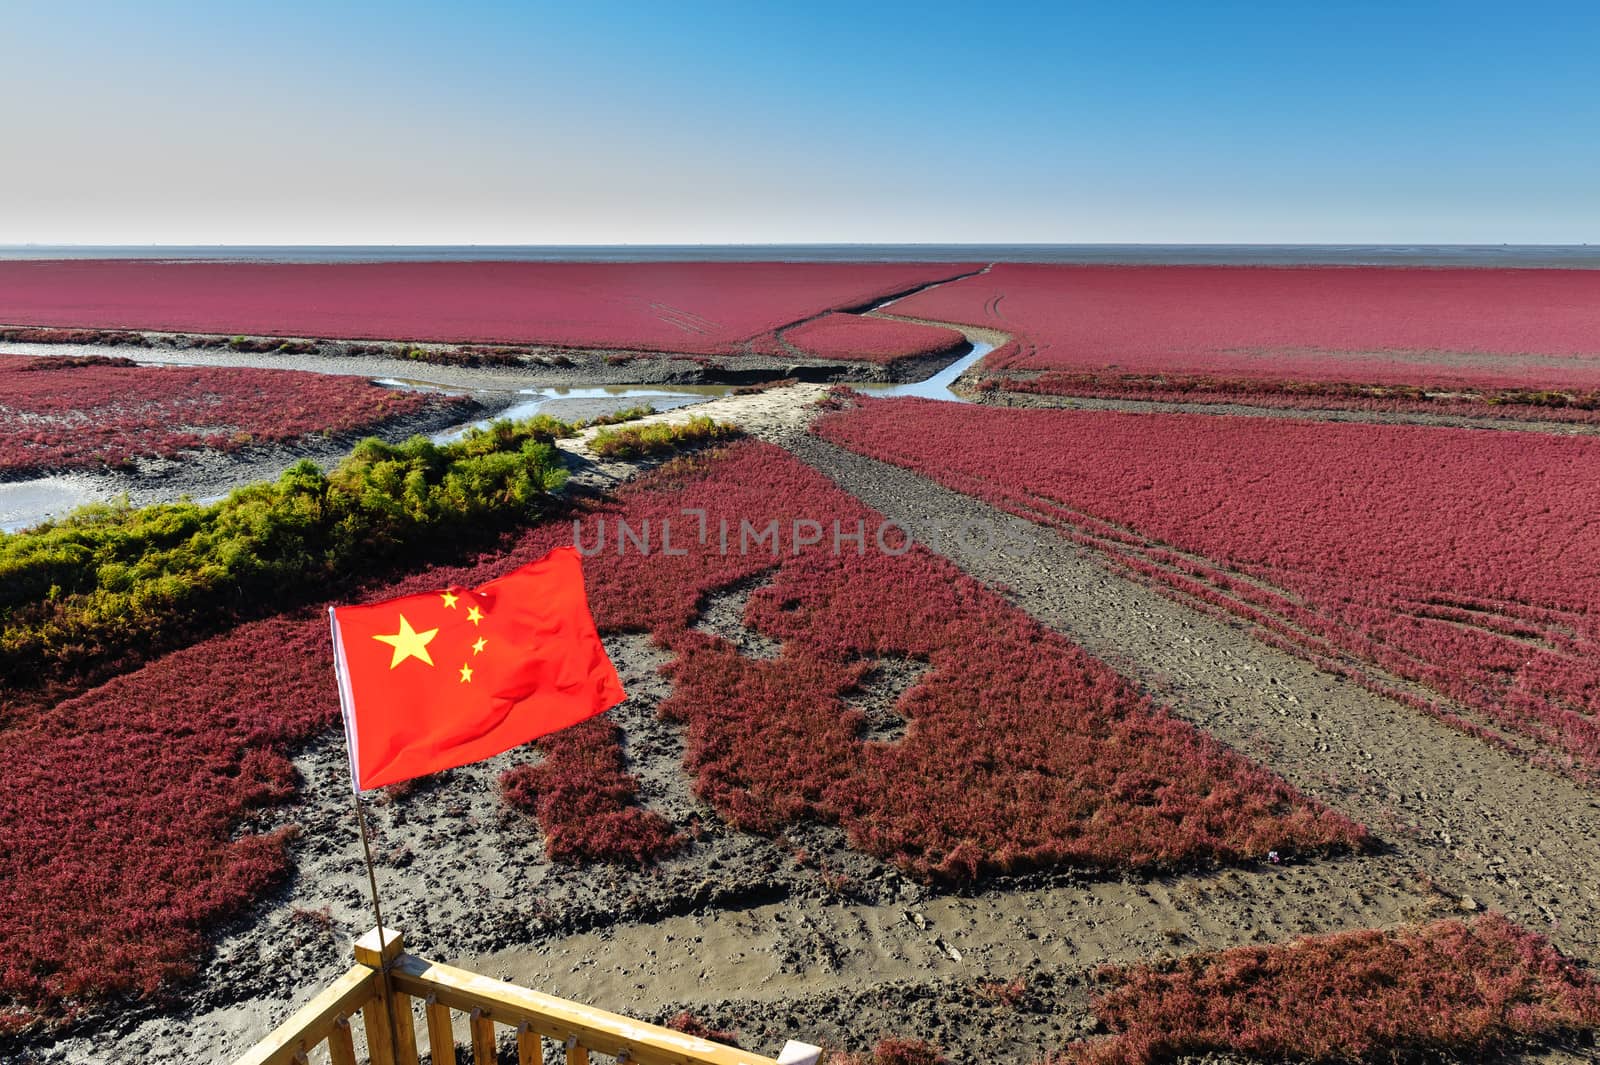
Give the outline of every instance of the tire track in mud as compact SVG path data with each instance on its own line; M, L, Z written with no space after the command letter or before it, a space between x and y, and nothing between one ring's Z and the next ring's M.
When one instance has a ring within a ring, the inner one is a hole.
M1470 907L1496 907L1552 939L1564 952L1600 961L1600 794L1497 750L1255 640L1239 625L1208 618L1108 569L1101 561L1048 530L900 469L809 436L785 442L794 454L912 533L971 521L999 531L1002 548L945 538L940 551L976 579L1003 590L1010 600L1134 679L1180 715L1284 776L1302 790L1367 823L1390 849L1390 856Z
M800 898L707 915L685 915L647 924L622 925L460 961L475 971L584 1001L629 1002L633 1011L648 1013L680 1004L730 1000L777 1005L807 995L851 997L893 983L1013 978L1041 969L1089 974L1101 964L1137 962L1161 955L1282 941L1333 927L1384 926L1427 917L1450 905L1385 858L1355 857L1288 866L1225 870L1140 881L1079 881L1034 888L993 887L975 896L912 897L900 904L818 904Z

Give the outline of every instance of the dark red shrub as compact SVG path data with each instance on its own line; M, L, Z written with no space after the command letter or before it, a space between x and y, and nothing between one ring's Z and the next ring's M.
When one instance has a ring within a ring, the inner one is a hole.
M869 1053L835 1053L828 1058L828 1065L949 1065L948 1061L937 1047L924 1041L894 1037L880 1039Z
M985 873L1060 863L1109 868L1172 866L1360 845L1365 831L1144 700L1123 678L920 549L904 556L832 554L828 543L779 553L717 549L722 518L761 520L876 520L860 503L775 447L749 442L667 465L587 514L582 547L594 548L593 525L612 521L613 538L585 564L592 608L602 632L648 632L674 652L675 693L663 711L686 723L689 767L700 791L732 822L765 829L800 819L841 822L856 846L920 875L965 881ZM119 995L159 995L194 970L216 923L247 908L286 867L283 835L237 835L248 811L293 797L291 753L337 720L326 618L314 609L243 625L52 705L19 700L0 739L0 887L0 1011L20 1024L40 1015L59 1017ZM545 760L506 774L507 800L537 815L554 858L645 862L682 842L659 814L639 808L614 724L601 718L541 742ZM879 656L922 658L932 669L897 704L912 724L898 743L867 742L846 698ZM574 538L570 523L531 527L514 545L468 565L428 568L365 593L370 599L483 582ZM769 661L741 658L730 643L691 630L709 593L770 570L773 582L753 597L745 623L785 641L782 655ZM615 521L651 524L654 553L616 552ZM660 553L667 520L681 555ZM705 511L704 537L684 507Z
M739 1047L738 1037L736 1032L711 1028L689 1011L683 1011L666 1021L664 1026L687 1035L720 1043L737 1048Z
M1470 922L1450 920L1392 931L1358 931L1311 937L1280 946L1243 947L1153 965L1103 971L1113 987L1093 1000L1098 1018L1116 1034L1112 1038L1077 1044L1052 1060L1059 1065L1153 1065L1211 1052L1320 1063L1407 1060L1425 1054L1477 1060L1513 1040L1547 1038L1600 1027L1600 987L1545 940L1491 913Z
M620 729L608 718L597 718L542 739L538 745L545 758L537 764L519 767L502 775L501 787L508 804L535 815L545 831L549 856L558 861L624 861L642 865L674 851L684 843L662 815L633 806L638 782L625 771Z

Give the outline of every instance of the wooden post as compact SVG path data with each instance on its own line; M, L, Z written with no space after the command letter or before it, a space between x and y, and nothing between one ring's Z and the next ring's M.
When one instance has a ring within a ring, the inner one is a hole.
M412 1001L410 996L395 990L391 996L393 1017L395 1022L396 1054L397 1065L419 1065L420 1061L416 1037L415 1020L411 1005Z
M357 1065L352 1030L348 1017L340 1017L336 1022L333 1030L329 1037L330 1058L332 1065Z
M455 1045L450 1008L439 1003L436 995L429 995L425 1002L425 1011L432 1061L437 1065L455 1065Z
M518 1065L542 1065L543 1057L542 1039L529 1022L524 1021L517 1027L517 1041Z
M474 1065L496 1065L496 1056L494 1023L491 1017L480 1008L475 1008L470 1012L469 1021Z
M566 1040L565 1049L565 1059L566 1065L589 1065L590 1061L588 1049L580 1044L576 1036L571 1036Z
M403 1037L398 1037L394 1006L395 1001L387 969L403 954L403 935L392 928L375 928L356 940L354 947L355 959L359 964L378 971L379 977L378 993L362 1010L367 1036L371 1065L413 1065L416 1061L413 1036L411 1060L404 1062L396 1055Z
M380 993L361 1008L367 1037L370 1065L396 1065L392 1032L392 1018L388 996Z

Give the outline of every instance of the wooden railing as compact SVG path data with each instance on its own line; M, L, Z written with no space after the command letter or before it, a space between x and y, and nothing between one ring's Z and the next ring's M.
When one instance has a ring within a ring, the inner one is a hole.
M420 1065L419 1028L424 1032L434 1065L455 1065L457 1028L462 1021L474 1065L496 1065L499 1029L514 1029L518 1065L543 1063L543 1040L553 1040L564 1048L566 1065L590 1065L590 1054L606 1055L625 1065L819 1065L821 1049L791 1040L775 1060L406 954L400 932L374 929L354 944L356 965L240 1058L235 1065L304 1065L320 1058L323 1044L332 1065L354 1065L363 1059L374 1065ZM360 1030L352 1021L360 1013Z

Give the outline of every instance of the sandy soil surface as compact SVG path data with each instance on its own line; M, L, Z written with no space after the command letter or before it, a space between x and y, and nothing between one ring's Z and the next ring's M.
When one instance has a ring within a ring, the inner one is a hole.
M680 727L656 719L655 707L667 694L660 653L644 636L607 639L630 698L616 713L645 806L699 827L688 850L647 871L550 864L536 825L500 802L495 781L505 768L538 756L525 751L449 773L371 804L374 847L387 915L415 952L622 1012L661 1019L685 1009L770 1054L789 1038L862 1049L886 1033L940 1042L956 1061L1030 1062L1094 1027L1088 998L1097 965L1497 907L1586 960L1600 961L1600 797L1333 677L1119 576L1052 533L899 469L837 449L804 433L822 387L803 385L654 415L667 422L705 413L777 441L913 532L972 518L1004 531L1004 548L946 537L941 552L1031 614L1106 659L1186 717L1340 810L1369 823L1384 843L1376 853L1334 860L1122 879L1043 874L997 880L965 892L934 891L847 847L837 830L816 826L771 840L729 830L689 789ZM349 939L372 926L341 738L332 732L297 755L303 798L248 831L291 822L302 826L292 879L219 936L215 955L177 1009L131 1008L11 1055L15 1062L227 1062L349 965ZM701 624L759 657L775 649L739 621L749 585L729 589L706 605ZM903 725L888 708L920 672L915 663L893 663L857 698L885 739ZM564 442L578 490L605 490L635 468L596 459L581 439ZM1579 1051L1547 1050L1526 1060L1587 1061Z

